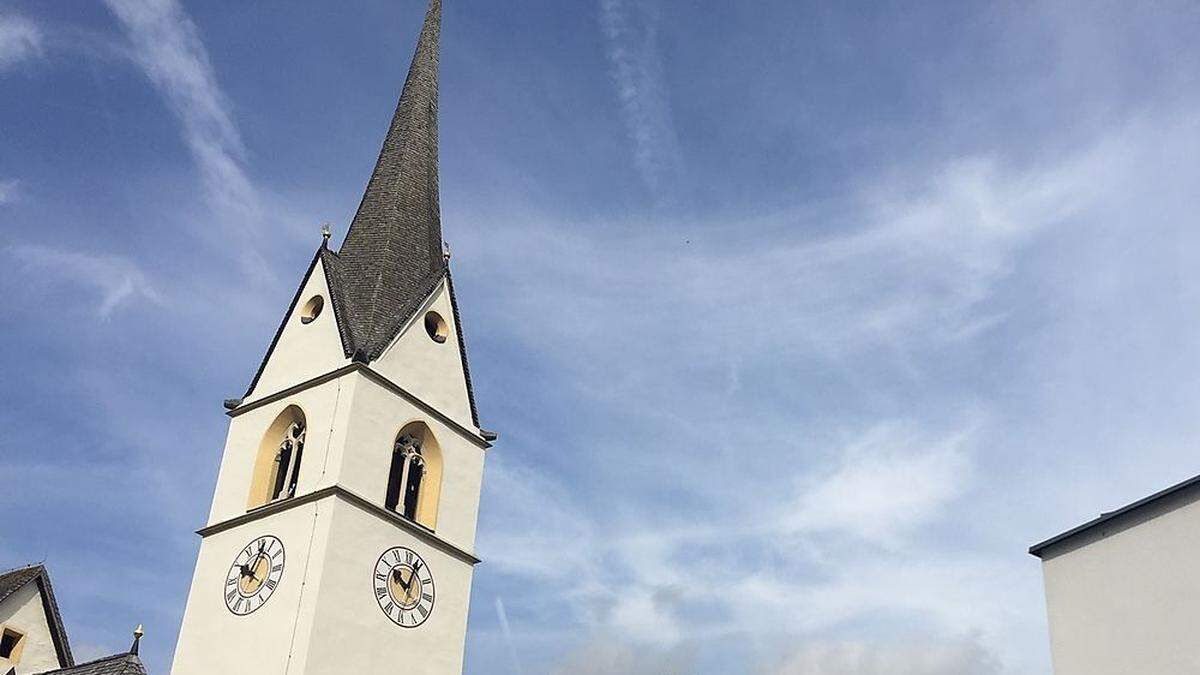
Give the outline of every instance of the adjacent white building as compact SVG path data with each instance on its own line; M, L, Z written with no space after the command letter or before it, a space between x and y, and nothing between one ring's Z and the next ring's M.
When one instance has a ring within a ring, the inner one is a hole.
M1110 513L1030 548L1030 553L1042 559L1053 663L1055 675L1181 675L1200 672L1200 476Z

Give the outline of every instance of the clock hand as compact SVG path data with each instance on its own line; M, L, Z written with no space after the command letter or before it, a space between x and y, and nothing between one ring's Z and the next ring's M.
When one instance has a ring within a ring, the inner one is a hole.
M396 582L406 591L406 596L409 588L411 584L411 579L407 584L404 580L400 568L393 569L393 577Z

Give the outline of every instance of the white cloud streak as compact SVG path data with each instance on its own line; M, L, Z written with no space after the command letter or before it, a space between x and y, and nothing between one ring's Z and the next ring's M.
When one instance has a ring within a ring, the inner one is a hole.
M33 285L64 283L89 290L95 294L98 301L91 304L89 310L100 318L109 318L120 307L140 301L162 304L163 298L151 284L146 274L133 262L121 257L65 250L39 245L20 244L9 247L6 252L25 273L24 277Z
M20 196L20 181L13 179L0 180L0 205L10 204L16 202Z
M132 45L135 58L147 76L160 91L183 126L184 138L200 169L207 191L215 206L239 218L237 231L244 232L244 225L260 218L261 200L244 169L245 150L227 101L219 86L205 47L195 24L176 0L105 0L108 7L121 23Z
M0 71L13 67L20 63L30 59L38 57L43 53L44 45L44 35L40 28L33 22L26 18L17 15L7 14L0 14Z
M844 448L839 466L829 474L815 473L804 481L806 486L796 503L795 511L783 517L784 530L796 533L836 532L890 547L898 546L906 534L934 520L945 507L970 488L972 467L968 451L972 429L966 428L940 438L928 438L911 425L884 423L871 428Z
M764 675L994 675L1001 672L1000 664L996 658L975 641L960 641L947 643L882 644L865 642L831 642L806 644L787 657L777 668L762 672Z
M634 149L635 164L644 184L658 202L669 202L672 198L682 165L680 149L670 107L664 75L664 66L657 42L657 27L654 15L644 0L600 0L600 23L606 42L606 53L612 69L612 76L628 133Z

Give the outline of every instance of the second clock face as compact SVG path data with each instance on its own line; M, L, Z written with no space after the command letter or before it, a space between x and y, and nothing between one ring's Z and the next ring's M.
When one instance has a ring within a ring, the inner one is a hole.
M267 535L254 540L239 552L232 564L227 575L224 590L226 604L230 611L239 616L250 614L263 606L275 591L282 577L285 563L285 555L283 543L274 536Z
M404 628L414 628L423 624L433 610L435 599L434 581L431 572L423 559L411 549L398 547L386 550L377 562L373 572L373 582L375 595L380 608L391 621Z

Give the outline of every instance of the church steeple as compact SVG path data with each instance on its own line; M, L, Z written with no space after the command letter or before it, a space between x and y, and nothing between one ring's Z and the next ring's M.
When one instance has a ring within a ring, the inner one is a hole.
M369 183L340 252L332 251L326 231L245 398L229 403L230 426L207 524L198 533L203 537L173 664L173 675L252 672L304 674L405 672L414 675L461 675L466 633L484 455L497 436L480 428L448 257L443 255L438 190L438 58L442 0L431 0L406 82Z
M440 215L438 168L438 103L441 0L431 0L405 85L375 167L346 238L336 258L340 312L347 324L350 351L364 355L369 360L377 358L403 323L445 273Z

